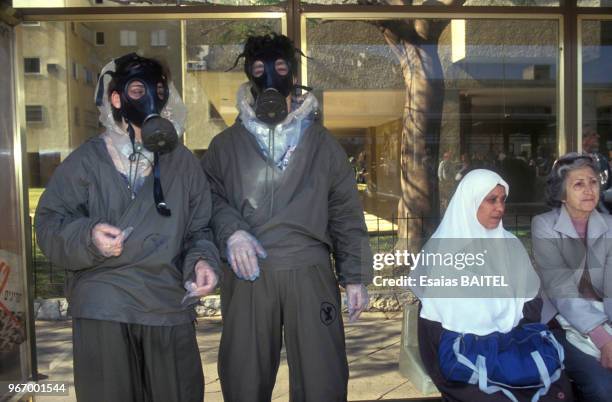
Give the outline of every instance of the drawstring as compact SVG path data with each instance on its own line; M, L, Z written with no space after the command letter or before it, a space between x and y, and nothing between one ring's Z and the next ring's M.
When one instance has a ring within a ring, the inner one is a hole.
M154 156L153 168L154 178L154 190L153 188L154 203L157 211L160 215L168 217L171 216L171 211L166 205L161 183L161 176L159 160L159 153L155 151ZM135 137L135 132L130 122L128 122L128 131L132 147L132 154L129 156L130 164L128 176L128 188L131 193L131 198L134 199L135 195L136 180L138 171L138 166L142 153L136 148ZM132 170L132 166L135 161L134 172Z
M132 147L132 152L129 157L130 162L128 176L128 188L131 194L131 199L135 199L136 184L136 180L138 169L138 165L140 161L140 152L136 152L135 139L135 133L132 126L128 121L128 132L130 140ZM136 164L134 172L132 170L133 164L135 160Z
M275 170L274 166L276 166L275 157L275 132L274 132L272 134L272 161L273 165L272 172L272 178L271 199L271 205L270 207L271 211L270 216L271 218L274 210L274 203L275 175ZM274 131L276 130L276 128L275 127Z
M271 126L268 131L268 157L274 165L274 144L273 146L274 138L273 129ZM269 217L271 218L273 213L274 191L274 170L272 167L272 180L270 193L271 195L270 204L270 208ZM266 165L266 172L265 181L267 186L269 183L268 177L269 175L268 173L270 169L270 160Z
M161 184L161 179L159 159L159 153L155 151L154 156L154 200L157 211L160 215L168 217L171 216L171 210L167 207L164 196Z

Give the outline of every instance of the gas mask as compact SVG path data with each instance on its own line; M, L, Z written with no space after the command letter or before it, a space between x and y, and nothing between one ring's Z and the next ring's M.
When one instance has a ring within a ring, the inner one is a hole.
M264 123L273 126L283 121L288 116L288 111L286 98L290 95L294 87L291 61L287 60L288 57L273 49L264 49L251 60L247 61L247 75L252 83L252 90L255 101L254 110L258 119Z
M129 74L121 79L118 86L121 91L121 114L129 124L135 125L141 128L143 146L149 151L162 154L170 152L175 149L178 143L178 135L172 123L168 120L159 116L168 99L169 93L166 77L154 68L142 63L130 69Z
M179 140L176 129L172 122L160 115L170 97L168 82L161 65L154 60L141 57L132 53L114 60L114 69L109 69L100 76L96 98L96 103L100 108L108 101L103 98L108 89L104 83L104 75L111 75L115 83L112 90L119 94L121 103L121 109L111 109L113 118L116 122L121 116L128 124L127 129L132 147L132 153L129 157L131 173L132 162L137 166L142 155L141 150L135 140L135 132L134 127L141 127L142 145L153 154L154 159L152 163L153 167L154 182L153 187L154 204L159 214L166 216L171 216L171 212L166 204L161 184L160 155L171 152L177 147ZM127 180L133 180L130 172ZM130 182L130 189L134 184ZM110 97L111 91L106 95Z

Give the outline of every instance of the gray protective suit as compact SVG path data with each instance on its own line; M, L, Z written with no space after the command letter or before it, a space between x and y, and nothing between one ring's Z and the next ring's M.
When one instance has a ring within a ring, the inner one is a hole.
M53 264L67 269L69 278L66 290L73 322L75 385L79 401L201 401L203 396L203 376L193 321L195 317L193 306L182 306L181 300L185 293L183 283L194 276L194 265L200 257L215 268L219 267L218 251L208 239L211 203L208 183L195 157L182 145L171 153L161 156L162 184L172 216L164 217L157 213L152 196L153 176L146 177L142 188L132 201L125 180L115 168L102 138L97 137L80 146L58 167L40 201L36 213L36 229L39 245ZM122 255L105 259L91 242L91 229L101 221L123 229L131 226L135 229L125 242Z
M291 401L333 402L346 400L348 375L338 284L370 284L372 274L371 253L362 207L358 195L353 171L341 146L320 123L315 121L305 130L285 169L281 170L262 150L261 145L246 128L243 121L239 121L214 138L202 162L211 184L214 214L211 222L218 245L225 256L227 239L237 230L245 230L257 238L267 253L267 258L258 260L262 273L254 282L239 279L227 268L222 287L222 305L224 324L219 357L219 372L225 402L264 402L270 400L280 359L283 328L290 371ZM331 271L330 252L334 257L336 275Z

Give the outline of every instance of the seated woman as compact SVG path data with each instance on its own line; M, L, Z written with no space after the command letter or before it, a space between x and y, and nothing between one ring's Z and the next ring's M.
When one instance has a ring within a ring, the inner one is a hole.
M558 328L558 339L563 344L566 355L565 363L568 375L575 381L580 400L591 402L612 401L612 332L609 325L612 315L612 217L607 214L601 214L595 209L599 200L600 187L597 164L590 156L574 153L570 153L560 158L554 165L547 179L547 202L554 210L534 217L532 221L533 246L536 268L541 277L543 287L552 305L551 314L543 314L544 320L558 314L557 319L565 329Z
M421 301L418 333L420 354L426 370L441 393L444 401L460 401L469 402L510 400L500 392L486 393L476 384L448 380L443 373L440 363L442 337L450 333L484 335L506 334L525 322L540 322L541 300L535 298L539 290L539 279L532 267L527 253L518 239L503 228L502 220L505 210L505 200L508 194L508 185L497 173L483 169L477 169L468 173L458 185L439 227L423 249L425 253L437 253L459 255L468 252L479 253L484 248L489 251L486 265L472 270L475 274L489 274L493 272L499 276L503 276L506 286L497 288L484 284L463 294L457 285L441 289L417 286L411 288ZM573 401L571 386L559 367L559 377L538 401ZM428 275L442 272L447 280L457 275L464 275L471 270L455 264L454 268L416 266L414 275L424 275L422 267ZM531 401L534 396L534 388L510 390L518 401Z

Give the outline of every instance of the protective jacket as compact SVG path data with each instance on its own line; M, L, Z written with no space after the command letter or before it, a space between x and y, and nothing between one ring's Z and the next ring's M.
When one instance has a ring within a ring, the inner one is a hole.
M35 224L38 242L42 250L52 263L68 270L67 295L72 316L76 318L84 318L150 325L176 325L190 322L196 317L193 308L180 305L186 289L182 286L186 280L193 279L195 262L202 258L215 269L219 270L219 257L208 226L211 213L211 202L209 186L196 158L188 149L181 145L172 152L161 156L161 182L172 216L166 217L157 213L152 195L153 175L146 176L142 189L132 198L124 177L118 172L107 150L102 136L90 140L74 151L56 170L38 205ZM121 256L107 258L101 255L92 242L91 231L96 224L103 222L123 229L134 227L133 231L124 243Z
M285 269L329 262L330 252L333 252L336 271L340 284L369 283L372 275L371 252L361 203L357 191L354 172L342 147L320 123L315 121L305 130L285 170L281 169L269 156L264 154L258 141L245 127L239 119L234 125L225 130L214 138L202 161L203 167L210 181L213 201L212 225L221 254L225 256L227 239L238 229L246 230L257 238L268 254L267 258L259 262L263 269Z

